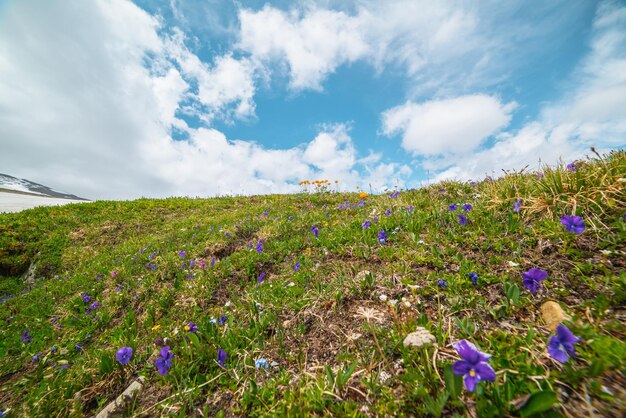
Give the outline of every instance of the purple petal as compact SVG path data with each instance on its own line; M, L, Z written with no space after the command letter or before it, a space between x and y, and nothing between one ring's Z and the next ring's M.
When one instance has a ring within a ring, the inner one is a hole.
M476 347L471 343L466 340L462 340L453 346L460 356L465 360L471 364L476 364L479 360L480 354Z
M548 346L548 354L553 358L561 363L565 363L569 357L567 353L560 348L561 346L558 336L555 335L550 338Z
M556 330L558 337L558 338L562 344L572 344L572 345L580 340L580 338L576 336L564 325L561 324L557 326Z
M453 372L457 375L464 375L468 373L472 367L470 363L465 360L459 360L454 363L454 364L452 368Z
M488 363L484 362L479 362L475 367L476 373L479 377L481 380L490 381L495 381L496 376L495 372L491 366Z
M464 384L466 388L469 392L474 392L475 388L475 385L478 383L479 379L478 375L471 376L469 373L464 376Z

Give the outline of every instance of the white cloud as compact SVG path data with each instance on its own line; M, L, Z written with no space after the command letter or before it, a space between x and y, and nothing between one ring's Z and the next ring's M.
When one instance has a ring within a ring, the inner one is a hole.
M383 122L383 132L387 135L402 134L402 147L406 150L415 154L427 155L450 154L459 154L474 150L486 139L508 125L511 119L511 112L516 107L515 103L505 104L495 97L484 95L468 95L450 99L434 100L421 103L408 102L404 104L385 111L382 116Z
M556 164L562 159L567 162L581 157L589 152L589 147L594 146L601 151L626 146L626 7L613 3L602 3L595 16L590 44L591 50L572 75L560 100L545 105L538 120L527 123L516 133L503 133L492 147L470 154L439 159L428 159L424 167L441 172L433 179L438 180L453 178L464 179L477 178L487 174L501 174L501 169L520 169L528 165L533 169L540 168L540 164Z
M313 138L297 146L284 149L269 149L250 141L230 140L213 128L191 128L176 114L187 106L208 120L251 117L254 113L255 76L264 76L251 60L226 53L209 64L202 61L187 48L181 33L160 34L160 22L126 0L103 0L91 3L76 0L61 3L47 2L35 5L27 2L12 2L0 27L0 166L4 172L89 198L132 198L150 196L273 193L296 191L298 180L320 178L339 179L344 187L364 186L361 173L385 173L390 181L406 178L406 167L374 161L360 161L346 125L327 125ZM174 141L169 134L172 125L189 134L187 141Z
M200 118L209 123L218 117L227 121L234 119L245 119L254 117L255 111L254 95L255 91L255 74L258 68L247 58L236 59L229 53L215 58L212 67L200 60L198 56L189 50L185 44L185 35L177 28L164 44L161 56L154 60L153 68L161 72L175 64L180 67L183 78L197 85L197 93L189 93L184 97L195 103L190 107Z
M252 54L254 59L266 62L274 59L285 62L289 67L291 78L290 85L294 90L307 88L320 90L323 79L341 64L352 62L360 58L366 53L368 48L363 39L358 20L342 12L320 9L312 9L302 14L297 8L288 13L267 5L258 12L245 9L240 10L239 17L241 24L241 30L239 48Z
M329 7L334 2L294 2L287 11L267 4L260 10L241 8L239 12L240 27L238 47L255 61L272 68L277 62L290 77L290 87L295 90L309 89L322 90L324 80L341 66L360 60L373 66L378 72L389 71L397 75L398 69L407 76L408 97L413 98L427 94L439 97L465 94L500 84L518 69L529 65L540 52L552 53L559 47L557 35L565 28L571 27L573 20L579 18L584 5L552 2L536 6L532 28L519 15L519 4L512 2L485 2L466 6L455 1L397 0L393 1L357 0L338 3L343 9Z

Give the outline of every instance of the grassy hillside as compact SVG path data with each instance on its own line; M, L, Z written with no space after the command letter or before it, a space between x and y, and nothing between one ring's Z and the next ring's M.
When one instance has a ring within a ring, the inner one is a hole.
M145 377L144 390L126 409L127 415L220 416L431 416L587 416L621 416L625 413L626 324L626 152L616 152L567 167L549 168L542 173L510 173L501 179L467 183L447 182L427 188L379 196L331 191L334 185L311 186L297 195L99 202L37 209L0 216L0 408L8 416L79 416L95 414L140 376ZM497 373L493 382L478 356L462 377L457 342L466 340L492 356L487 362ZM563 363L548 352L549 340L559 322L578 337L573 358L565 337L554 341L556 350L570 357ZM534 294L524 285L523 275L534 267L548 273ZM406 336L419 328L435 340L419 347L403 345ZM582 233L568 232L560 220L565 215L580 215L586 227ZM123 347L133 348L129 361L122 365L115 353ZM554 307L544 315L541 308L546 301L555 301L564 312ZM467 387L477 377L482 378L471 393Z

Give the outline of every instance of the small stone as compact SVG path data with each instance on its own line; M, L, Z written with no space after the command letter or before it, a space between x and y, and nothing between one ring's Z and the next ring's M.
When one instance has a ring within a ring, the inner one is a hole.
M379 376L379 380L381 384L385 384L386 383L391 379L392 375L384 370L380 372Z
M417 331L408 334L403 343L405 347L412 346L419 347L433 343L437 340L429 331L422 327L417 327Z
M563 310L557 302L549 301L544 303L541 307L541 312L543 319L549 329L550 328L553 332L561 322L570 318Z

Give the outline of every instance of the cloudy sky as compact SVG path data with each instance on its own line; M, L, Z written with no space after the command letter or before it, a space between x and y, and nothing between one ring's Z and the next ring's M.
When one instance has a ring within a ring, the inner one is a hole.
M150 0L0 0L0 171L92 199L296 192L300 179L338 179L344 191L359 186L378 191L395 187L417 187L425 182L450 178L475 179L512 169L571 160L584 156L592 145L603 151L626 146L626 6L621 2L565 1L452 1L322 0L318 1Z

